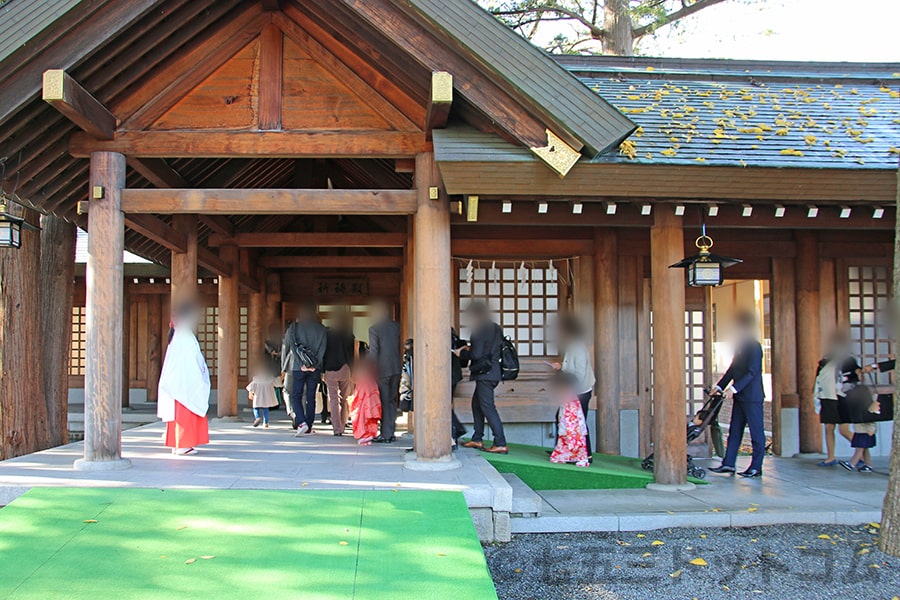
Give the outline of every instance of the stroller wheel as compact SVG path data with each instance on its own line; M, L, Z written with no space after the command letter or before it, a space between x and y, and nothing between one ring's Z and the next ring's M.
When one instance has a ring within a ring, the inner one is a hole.
M701 468L696 468L692 474L692 476L698 479L705 479L706 475L707 474L705 469Z
M652 471L654 468L654 462L653 458L647 458L642 461L641 466L643 470L648 471Z

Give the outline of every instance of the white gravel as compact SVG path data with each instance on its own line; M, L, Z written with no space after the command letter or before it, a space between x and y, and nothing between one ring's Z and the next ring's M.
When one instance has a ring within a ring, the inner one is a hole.
M834 599L848 600L891 599L900 594L900 560L881 553L876 546L878 530L875 526L788 525L750 528L712 529L673 529L645 532L549 534L516 535L510 543L484 546L486 557L501 600L550 600L601 599L605 600L722 599L773 599L777 600Z

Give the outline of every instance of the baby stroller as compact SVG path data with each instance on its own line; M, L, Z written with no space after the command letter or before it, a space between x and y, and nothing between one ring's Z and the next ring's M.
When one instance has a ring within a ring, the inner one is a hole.
M724 396L720 391L710 395L703 406L687 424L686 433L687 443L694 441L708 428L713 428L717 430L713 436L713 445L721 445L721 434L718 423L718 415L724 403ZM687 456L687 474L692 477L703 479L706 475L706 470L694 464L692 456ZM641 465L644 470L652 471L654 467L654 456L652 453L642 461Z

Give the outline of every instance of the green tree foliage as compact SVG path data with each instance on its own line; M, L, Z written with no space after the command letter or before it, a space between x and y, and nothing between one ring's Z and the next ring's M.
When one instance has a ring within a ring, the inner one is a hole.
M559 53L601 53L626 56L634 54L634 42L664 26L676 23L682 19L726 0L478 0L488 10L531 41L541 41L548 51Z

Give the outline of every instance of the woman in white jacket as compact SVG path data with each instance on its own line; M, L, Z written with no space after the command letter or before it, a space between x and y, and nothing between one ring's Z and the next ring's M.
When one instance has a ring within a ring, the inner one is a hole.
M591 398L596 380L594 374L590 352L584 338L584 330L579 320L573 316L568 315L561 318L559 325L560 337L560 345L564 355L562 363L551 363L552 368L570 375L580 403L586 423ZM591 441L588 434L587 439L588 456L592 455Z

